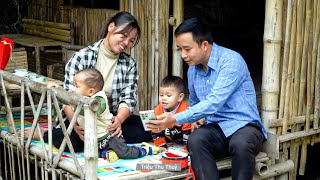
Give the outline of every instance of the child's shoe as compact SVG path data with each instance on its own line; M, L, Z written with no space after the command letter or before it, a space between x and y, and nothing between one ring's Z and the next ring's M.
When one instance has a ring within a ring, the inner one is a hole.
M118 160L119 158L115 151L111 150L104 150L101 154L102 158L108 159L107 160L111 163L112 163Z
M142 142L141 144L141 148L145 150L146 151L146 155L154 155L160 153L160 148L156 146L151 145L145 142Z

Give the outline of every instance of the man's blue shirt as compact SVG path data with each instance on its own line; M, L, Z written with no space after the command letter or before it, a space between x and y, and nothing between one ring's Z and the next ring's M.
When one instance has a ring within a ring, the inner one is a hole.
M191 66L188 70L188 86L190 94L190 107L186 110L180 113L174 115L178 124L194 122L202 118L206 118L206 124L217 123L220 127L227 138L236 131L249 123L257 123L261 125L264 136L267 138L267 133L261 122L256 103L256 95L253 83L246 63L239 53L223 47L213 44L207 67L207 74L203 69L202 65Z

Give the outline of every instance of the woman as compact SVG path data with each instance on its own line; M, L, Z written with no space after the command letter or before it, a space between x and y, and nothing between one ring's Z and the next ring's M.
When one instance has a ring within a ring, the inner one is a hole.
M134 59L124 52L124 51L133 47L139 42L140 34L140 28L135 18L129 12L119 12L110 19L105 26L102 35L102 39L92 45L85 48L74 54L72 58L67 62L65 69L65 75L64 88L68 91L73 90L73 76L80 70L88 68L95 68L100 71L104 78L105 84L103 89L107 93L110 110L114 114L113 123L108 129L110 131L114 131L113 135L123 135L127 143L137 143L145 141L152 141L151 133L144 130L139 116L133 114L137 102L136 95L138 82L137 65ZM84 139L84 130L76 124L74 127L75 132L79 135L71 138L77 138ZM71 119L70 115L72 110L70 106L66 106L64 110L68 118ZM43 137L47 137L47 133L45 133ZM55 136L55 141L57 141L57 135ZM59 139L63 140L63 135L62 138L58 138ZM83 144L78 145L83 147Z

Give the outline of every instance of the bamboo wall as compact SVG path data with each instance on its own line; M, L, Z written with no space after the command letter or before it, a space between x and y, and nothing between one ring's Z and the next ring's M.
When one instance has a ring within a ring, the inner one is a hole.
M31 0L28 9L27 17L33 19L41 20L46 21L61 22L60 19L60 13L61 7L59 6L63 4L63 0Z
M280 154L286 156L295 162L295 170L289 174L289 179L294 179L299 171L300 176L304 174L307 154L307 145L319 142L319 98L320 90L319 86L320 78L320 42L319 38L320 28L320 0L266 0L266 13L264 39L264 58L263 69L262 92L262 118L270 133L276 134L280 143Z
M101 31L103 28L107 20L119 11L115 10L107 9L97 9L77 7L64 6L62 7L61 8L61 14L60 21L68 23L72 22L74 23L76 40L75 38L75 40L77 45L89 45L99 40L100 38ZM64 18L69 16L69 19Z
M120 0L120 10L124 10L133 14L137 19L141 28L141 38L139 44L131 50L131 54L136 60L138 64L139 84L138 90L139 108L141 110L153 109L158 102L158 95L159 83L168 73L168 53L169 31L169 8L170 0L137 0L133 1L129 0Z

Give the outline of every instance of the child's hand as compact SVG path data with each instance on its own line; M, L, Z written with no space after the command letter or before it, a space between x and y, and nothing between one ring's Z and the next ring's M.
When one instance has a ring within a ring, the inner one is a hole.
M168 150L164 147L160 147L159 145L160 152L161 152Z
M49 131L47 130L49 129L40 127L41 132L40 133L42 134L39 134L38 129L35 129L33 136L32 134L32 139L39 140L40 140L40 136L44 137L43 136L46 131ZM31 133L31 127L26 128L24 130L25 138L27 139Z
M47 85L48 88L54 87L57 88L61 87L61 86L54 82L48 82Z
M83 142L84 140L84 135L85 131L84 133L84 128L80 126L78 126L80 125L76 122L74 126L75 133L76 132L79 136L79 137Z

